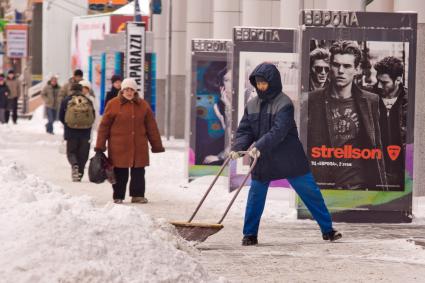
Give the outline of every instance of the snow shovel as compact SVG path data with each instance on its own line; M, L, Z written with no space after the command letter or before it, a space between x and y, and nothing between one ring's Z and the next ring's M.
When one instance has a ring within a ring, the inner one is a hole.
M239 193L242 188L245 184L248 178L256 164L258 158L254 158L249 170L227 207L223 215L219 221L215 224L203 223L197 223L191 222L197 213L204 201L215 184L218 178L230 160L229 156L224 162L222 166L217 174L195 210L190 218L187 222L169 222L175 226L179 235L188 241L194 241L201 242L205 241L208 237L216 233L221 230L224 226L221 224ZM240 151L239 154L244 155L248 153L247 151Z

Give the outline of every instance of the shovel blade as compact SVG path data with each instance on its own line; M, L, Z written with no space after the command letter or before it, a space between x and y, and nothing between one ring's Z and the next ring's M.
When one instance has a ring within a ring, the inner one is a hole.
M175 227L180 236L188 241L192 241L201 242L205 241L208 237L216 233L221 230L224 226L221 224L212 224L185 222L171 222Z

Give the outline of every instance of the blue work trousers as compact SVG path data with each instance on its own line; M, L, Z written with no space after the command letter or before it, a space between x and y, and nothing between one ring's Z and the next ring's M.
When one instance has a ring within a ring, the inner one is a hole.
M312 174L310 173L305 175L287 179L296 192L309 210L313 217L319 225L322 233L326 233L332 231L332 220L329 212L326 206L322 195L319 188L316 183ZM246 236L257 236L261 217L264 209L268 189L270 182L261 182L256 180L252 180L246 207L243 234Z

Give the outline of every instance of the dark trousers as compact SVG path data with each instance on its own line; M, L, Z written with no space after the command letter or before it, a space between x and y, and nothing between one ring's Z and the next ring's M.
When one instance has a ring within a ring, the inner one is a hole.
M52 108L46 108L46 112L48 121L46 125L46 132L49 133L53 134L53 124L56 119L57 115L57 113L56 109Z
M0 108L0 122L1 124L5 123L5 108Z
M79 169L79 173L80 173L82 177L84 173L84 169L88 159L90 147L90 144L88 139L77 138L75 139L68 139L67 142L67 157L69 162L72 166L77 165L78 165Z
M145 193L145 171L144 167L134 168L130 168L130 173L131 177L130 184L130 197L144 197ZM116 183L113 187L113 199L125 199L126 188L129 176L129 168L114 168L115 177L116 179Z
M8 99L8 104L7 109L5 113L5 123L8 123L10 116L10 112L12 112L12 117L13 123L15 123L16 125L17 119L17 114L18 98L11 98L13 99Z

